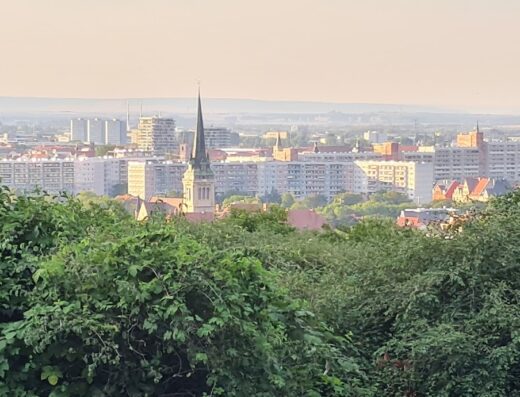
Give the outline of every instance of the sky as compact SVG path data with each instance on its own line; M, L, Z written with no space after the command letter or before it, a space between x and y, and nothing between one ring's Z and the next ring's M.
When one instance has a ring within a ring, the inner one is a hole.
M357 103L386 103L441 106L461 109L520 111L520 0L44 0L0 0L0 96L19 96L92 98L193 97L199 80L205 97Z

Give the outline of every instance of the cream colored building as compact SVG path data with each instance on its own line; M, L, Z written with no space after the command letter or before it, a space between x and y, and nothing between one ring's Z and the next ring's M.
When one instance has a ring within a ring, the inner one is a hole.
M177 147L177 143L175 137L175 121L170 118L163 118L156 116L150 117L140 117L139 122L138 130L134 137L132 143L136 144L138 148L146 151L150 151L156 154L164 154L173 153Z
M402 161L370 161L355 161L356 168L354 173L355 185L354 192L359 193L372 193L380 191L394 191L406 194L412 200L419 204L432 202L432 189L434 181L432 163L422 163Z

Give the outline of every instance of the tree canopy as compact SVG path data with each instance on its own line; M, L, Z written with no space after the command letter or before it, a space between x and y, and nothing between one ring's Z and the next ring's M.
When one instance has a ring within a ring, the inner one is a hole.
M117 203L45 195L17 196L0 189L0 395L13 396L308 396L486 396L520 396L520 193L516 192L494 200L458 227L447 231L432 229L427 233L396 227L391 219L369 218L350 227L316 232L298 232L286 224L286 211L274 206L267 213L235 211L227 219L211 223L190 224L181 219L168 221L156 216L144 223L135 222ZM391 205L401 205L395 196Z

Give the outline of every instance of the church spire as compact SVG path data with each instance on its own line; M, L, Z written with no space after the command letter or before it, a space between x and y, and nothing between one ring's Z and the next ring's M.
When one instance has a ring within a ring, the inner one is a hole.
M200 168L200 166L208 161L205 145L205 139L203 122L201 102L200 93L200 89L199 87L198 98L198 102L197 123L193 146L190 162L194 167Z

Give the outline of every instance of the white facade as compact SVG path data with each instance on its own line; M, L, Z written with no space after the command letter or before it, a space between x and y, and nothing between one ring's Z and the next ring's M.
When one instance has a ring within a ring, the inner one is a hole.
M104 143L108 145L122 145L126 143L126 124L120 120L116 119L115 119L105 121L104 136Z
M445 148L435 148L434 175L435 180L462 180L469 177L477 177L485 175L485 169L483 169L481 158L482 158L481 151L476 147L449 147Z
M104 121L97 118L94 119L89 119L87 123L87 141L91 143L100 144L105 144L104 127Z
M73 141L87 142L87 120L85 119L79 118L77 119L72 119L70 123L71 138L69 138Z
M205 127L204 130L206 149L216 148L224 148L231 147L231 132L228 128Z
M520 142L511 141L501 142L496 142L486 142L484 149L486 153L486 176L497 179L505 179L512 183L520 182Z
M100 195L106 195L105 184L105 164L102 159L90 158L85 158L74 161L74 194L77 194L81 192L91 192Z
M16 191L27 193L33 192L37 189L53 194L57 194L61 192L74 193L74 162L71 160L39 160L0 160L0 183Z
M383 143L388 141L388 137L386 133L384 133L376 131L366 131L363 135L364 140L365 140L371 143Z
M5 185L12 189L22 192L31 192L38 189L54 194L64 192L75 194L86 191L101 195L115 196L125 191L128 182L127 159L115 158L80 158L76 159L44 159L14 160L0 160L0 184Z

